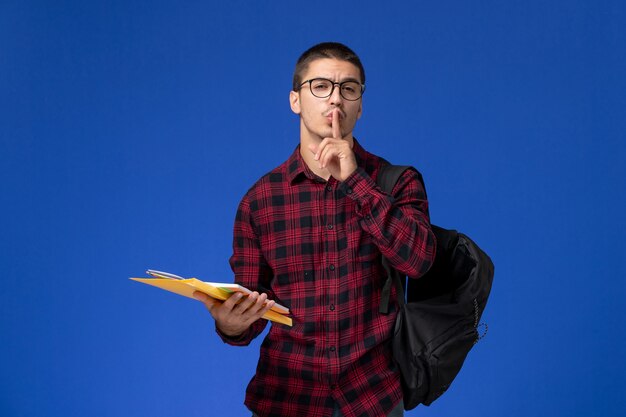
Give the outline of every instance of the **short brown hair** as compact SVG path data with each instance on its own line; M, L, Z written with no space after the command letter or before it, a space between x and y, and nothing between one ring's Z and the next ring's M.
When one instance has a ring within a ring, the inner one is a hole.
M293 90L297 91L303 81L302 77L308 66L312 62L318 59L330 58L349 62L356 66L360 71L361 75L361 83L365 85L365 74L363 66L359 58L356 53L346 46L340 43L334 42L324 42L313 46L307 50L301 55L296 64L293 77Z

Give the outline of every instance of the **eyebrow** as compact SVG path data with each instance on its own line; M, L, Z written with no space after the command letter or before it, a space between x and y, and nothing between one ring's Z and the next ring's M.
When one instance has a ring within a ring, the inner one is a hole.
M337 81L337 83L341 83L351 81L361 84L361 81L358 79L352 77L348 77ZM330 78L321 76L317 76L315 77L310 78L311 80L316 79L323 79L335 82Z

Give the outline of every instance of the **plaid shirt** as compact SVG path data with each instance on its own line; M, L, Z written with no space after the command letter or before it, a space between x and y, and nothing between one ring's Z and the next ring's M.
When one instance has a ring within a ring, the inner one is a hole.
M245 404L260 416L330 416L336 402L346 417L385 416L402 398L398 369L391 357L389 341L396 316L394 289L389 315L378 313L381 293L386 274L381 264L382 253L396 269L412 277L419 277L429 269L435 254L435 240L429 225L426 195L413 169L405 172L393 191L393 197L382 192L374 181L383 163L381 158L367 152L355 141L353 147L359 168L346 180L340 183L331 177L328 182L316 176L303 161L298 147L287 161L260 179L245 195L238 208L234 229L233 254L230 261L237 283L264 292L292 310L293 327L273 323L262 345L256 374L247 388ZM254 323L238 340L219 334L225 342L235 345L246 345L264 330L267 321L262 319Z

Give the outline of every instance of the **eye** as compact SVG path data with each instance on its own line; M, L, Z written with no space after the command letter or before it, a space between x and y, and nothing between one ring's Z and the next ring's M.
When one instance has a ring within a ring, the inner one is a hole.
M326 80L315 80L311 83L311 87L315 90L318 91L322 91L330 88L330 83Z
M347 83L342 85L342 89L344 92L351 93L355 93L359 90L356 89L358 88L356 84L354 83Z

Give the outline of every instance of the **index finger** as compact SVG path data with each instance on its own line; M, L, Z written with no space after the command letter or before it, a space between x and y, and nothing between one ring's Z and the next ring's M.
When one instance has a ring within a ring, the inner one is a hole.
M232 310L238 303L243 297L243 295L239 292L235 292L221 304L229 310Z
M332 130L333 138L336 139L340 139L342 138L341 133L340 122L339 117L340 119L340 114L339 109L335 109L333 112L332 121Z

